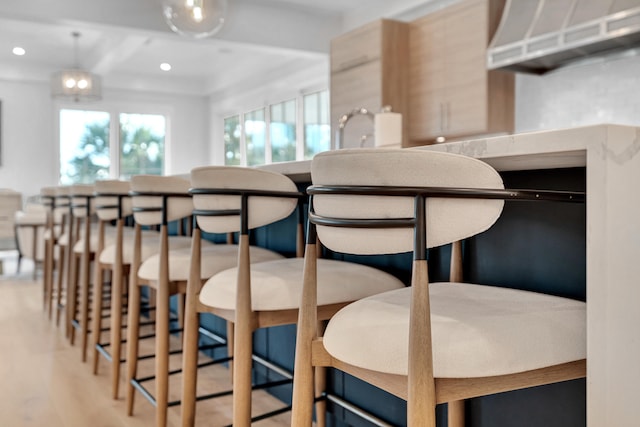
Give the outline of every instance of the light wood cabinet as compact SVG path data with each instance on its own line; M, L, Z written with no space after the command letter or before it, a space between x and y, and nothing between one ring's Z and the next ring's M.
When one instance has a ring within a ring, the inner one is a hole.
M406 142L408 107L407 99L408 79L408 24L396 21L383 19L375 21L332 40L331 45L331 85L330 89L331 103L331 119L332 139L334 146L339 117L357 108L363 107L373 112L378 112L384 105L390 105L394 111L403 114L404 138ZM345 128L342 148L355 147L360 146L362 135L369 135L373 133L373 123L370 118L363 116L354 116ZM369 138L365 144L369 147L372 143Z
M512 74L499 71L486 71L486 49L499 20L504 2L500 0L465 0L454 5L409 23L409 84L410 88L409 111L408 145L422 145L434 142L437 137L458 137L503 132L513 132L514 120L514 80Z

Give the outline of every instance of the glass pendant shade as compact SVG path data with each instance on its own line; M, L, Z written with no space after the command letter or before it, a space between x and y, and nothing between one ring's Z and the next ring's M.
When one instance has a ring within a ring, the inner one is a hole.
M163 0L163 14L167 23L172 30L179 34L197 39L209 37L219 31L223 26L225 19L227 4L227 0Z
M80 32L73 32L72 35L74 42L74 60L75 64L73 68L65 69L55 73L51 77L51 93L52 97L76 102L85 101L99 101L102 97L102 86L100 76L79 68L78 51L78 40L80 36Z
M96 101L101 99L101 78L90 72L78 69L68 69L54 73L51 78L51 92L53 97L71 100L76 102L83 101Z

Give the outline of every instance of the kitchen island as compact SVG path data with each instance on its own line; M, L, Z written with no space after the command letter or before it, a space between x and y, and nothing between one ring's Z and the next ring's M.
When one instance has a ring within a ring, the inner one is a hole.
M585 168L587 200L586 213L586 290L587 312L587 423L588 427L637 426L640 422L640 405L635 401L640 392L640 333L636 331L640 322L640 263L637 258L640 251L640 191L636 186L640 181L640 128L628 126L604 124L577 128L535 132L440 144L411 149L442 151L467 155L481 159L503 172L512 171L554 170L570 168ZM310 161L270 165L266 168L289 174L298 181L309 177ZM561 181L556 188L563 188Z

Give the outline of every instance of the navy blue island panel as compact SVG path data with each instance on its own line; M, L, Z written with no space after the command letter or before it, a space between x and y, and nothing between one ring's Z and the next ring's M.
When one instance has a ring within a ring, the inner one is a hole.
M463 242L464 278L468 282L530 290L584 300L586 293L586 205L543 202L507 202L501 217L489 231ZM563 383L472 399L466 403L466 427L577 427L586 425L586 383L583 379ZM330 371L328 381L328 391L359 406L392 425L406 426L406 405L404 401L339 371ZM585 168L507 172L501 173L506 188L522 188L586 191ZM293 370L295 343L295 325L258 330L254 335L254 350L256 354L288 370ZM253 232L252 240L255 244L273 249L289 256L294 256L296 212L288 218ZM338 254L325 250L323 256L368 264L392 273L408 284L410 279L411 254L366 257ZM450 250L448 246L429 250L430 281L448 281ZM328 403L328 426L366 426L371 425L338 406ZM225 322L212 315L203 315L200 320L203 326L221 335L226 335ZM272 388L268 391L286 403L291 401L291 385ZM255 382L280 378L256 366ZM446 406L441 404L437 410L439 426L446 426ZM210 239L220 241L223 237L208 235ZM299 183L301 190L309 183ZM225 350L218 350L217 355L222 355Z

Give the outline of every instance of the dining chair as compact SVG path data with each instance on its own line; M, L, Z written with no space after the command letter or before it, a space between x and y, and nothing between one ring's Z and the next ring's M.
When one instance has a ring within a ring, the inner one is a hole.
M194 210L198 225L194 232L191 259L191 273L187 287L183 367L182 426L194 426L197 374L198 312L211 313L224 319L233 326L229 345L233 346L232 376L233 380L233 426L242 427L251 425L252 385L253 333L256 329L296 323L303 277L302 244L297 257L257 263L250 246L250 231L288 217L305 197L290 178L278 173L252 168L211 166L193 169L191 175ZM380 292L403 287L403 282L386 273L365 265L325 259L321 259L318 266L319 278L325 285L319 296L319 320L326 319L349 302ZM197 273L201 267L200 240L201 231L217 233L240 232L237 253L237 266L220 272L204 282ZM301 223L297 230L302 232Z
M47 222L47 207L40 203L28 202L22 210L16 212L14 218L16 243L18 251L17 273L20 274L22 259L28 259L33 261L34 267L32 273L32 279L36 281L38 269L44 265L45 244L44 233Z
M312 179L305 275L296 346L292 426L310 426L312 421L313 387L313 368L317 366L333 367L355 376L406 400L408 426L435 427L435 404L448 402L458 416L449 417L449 426L464 426L460 411L463 399L584 377L586 373L586 325L585 302L503 287L457 282L429 283L426 249L451 243L487 231L499 217L505 200L581 202L585 194L504 189L500 175L486 163L473 158L446 153L411 150L363 149L321 153L312 162ZM316 275L316 238L333 251L365 255L413 252L411 286L365 298L345 307L329 321L323 336L317 330L318 312L316 298L324 286Z

